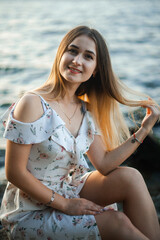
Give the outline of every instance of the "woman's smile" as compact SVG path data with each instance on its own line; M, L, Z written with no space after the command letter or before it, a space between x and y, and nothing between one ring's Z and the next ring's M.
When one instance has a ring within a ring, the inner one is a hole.
M68 68L70 71L70 72L74 74L78 74L82 73L80 70L74 67L70 66L68 66Z
M82 84L80 83L87 81L92 75L95 71L97 63L96 54L96 45L94 41L92 39L85 35L81 35L73 40L66 50L62 56L60 63L59 70L60 68L60 73L65 80L74 83Z

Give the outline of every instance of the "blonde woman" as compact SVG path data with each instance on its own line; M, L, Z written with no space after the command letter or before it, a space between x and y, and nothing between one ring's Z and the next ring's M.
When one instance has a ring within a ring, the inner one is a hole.
M64 239L75 239L140 240L160 240L160 233L158 220L154 206L143 179L141 175L136 169L120 166L137 148L141 144L160 116L159 108L152 100L134 101L126 98L125 93L130 91L114 76L106 43L100 33L85 26L79 26L67 33L60 44L49 78L44 85L29 93L25 94L11 110L6 126L4 135L7 139L5 165L8 182L2 203L1 214L1 219L10 239L51 239L55 240ZM130 106L141 106L147 108L146 115L138 131L131 137L119 109L119 103ZM84 154L86 154L96 170L90 173ZM123 202L123 213L116 210L116 202Z

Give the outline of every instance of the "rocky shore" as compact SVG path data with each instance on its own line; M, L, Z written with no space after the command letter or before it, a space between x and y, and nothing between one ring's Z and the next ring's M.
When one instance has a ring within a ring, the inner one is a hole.
M159 221L160 223L160 141L152 135L150 135L144 140L143 144L141 144L135 153L131 155L131 157L127 159L127 160L124 165L127 165L135 168L139 170L143 176L151 196L155 206L158 215ZM158 130L160 131L159 127Z
M155 205L158 216L160 223L160 140L154 135L149 135L139 147L134 154L133 154L127 159L123 165L125 165L133 167L139 170L142 174L147 185L147 186L152 198ZM5 149L0 149L0 202L1 202L5 187L7 182L5 177L4 162ZM5 240L6 236L2 229L2 227L0 224L0 239ZM160 131L159 125L156 130ZM119 205L119 208L121 208L121 205ZM91 164L90 167L92 168Z

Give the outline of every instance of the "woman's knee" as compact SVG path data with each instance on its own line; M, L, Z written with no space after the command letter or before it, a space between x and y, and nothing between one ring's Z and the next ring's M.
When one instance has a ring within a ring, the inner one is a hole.
M132 195L137 192L137 189L140 193L139 189L143 191L144 190L146 189L146 186L143 178L140 172L136 169L129 167L119 167L108 175L109 176L104 176L103 181L103 187L104 189L108 189L110 185L115 188L117 192L116 194L113 193L115 196L115 201L122 201L126 199L126 197L130 196L130 192Z
M144 184L144 180L142 175L141 174L137 169L130 167L120 167L116 170L118 170L119 181L125 185L123 186L127 185L125 186L129 185L127 186L135 185Z
M122 212L114 211L110 210L100 215L96 216L96 219L97 223L102 239L113 239L118 240L123 239L132 239L128 237L131 237L134 230L134 228L131 222L126 215Z

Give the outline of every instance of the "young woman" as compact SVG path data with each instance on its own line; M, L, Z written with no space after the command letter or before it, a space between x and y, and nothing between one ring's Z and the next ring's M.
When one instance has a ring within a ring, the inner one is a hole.
M103 38L96 30L83 26L79 26L67 33L60 45L49 78L43 86L23 96L20 100L11 110L6 126L4 135L7 139L5 166L8 183L2 202L1 213L1 219L10 239L51 239L55 240L64 239L96 239L119 240L160 240L160 233L158 220L154 206L143 179L141 175L136 169L120 166L139 146L150 131L160 116L159 108L151 99L135 101L127 99L125 95L129 90L116 77L113 72L107 47ZM147 108L146 115L139 129L134 135L130 136L119 108L119 103L130 106L141 106ZM86 154L96 170L90 173L84 154ZM123 212L116 211L115 202L123 202Z

